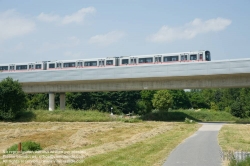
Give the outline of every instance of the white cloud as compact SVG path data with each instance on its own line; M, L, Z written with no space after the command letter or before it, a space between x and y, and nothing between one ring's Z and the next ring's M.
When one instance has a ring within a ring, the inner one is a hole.
M106 34L102 35L97 35L90 38L89 43L94 43L106 46L119 41L119 40L125 36L125 33L123 32L117 31L113 31Z
M72 36L68 38L68 42L69 40L68 45L72 45L70 46L74 45L77 46L75 45L79 45L80 41L80 39L76 38L78 37Z
M148 41L155 42L171 42L175 40L187 39L191 39L195 37L200 34L204 33L220 31L225 29L226 27L230 25L232 21L228 19L221 18L211 19L204 21L203 21L200 19L196 18L191 22L188 23L183 26L179 27L174 27L174 28L166 26L161 27L161 28L157 33L153 34L147 38Z
M73 53L69 51L65 51L67 52L64 52L64 56L72 58L77 58L82 57L83 54L81 53Z
M46 22L50 22L57 21L60 19L60 16L52 14L46 14L42 12L37 18L38 18L38 20Z
M96 8L90 7L86 8L83 8L75 13L74 13L70 15L65 16L62 21L63 24L68 24L73 22L78 23L79 23L83 22L84 18L87 14L90 14L95 13L96 10L94 9Z
M39 49L37 51L41 53L52 50L56 50L64 48L72 48L79 45L80 43L80 39L76 38L78 37L72 36L65 39L62 41L54 43L48 42L43 43Z
M24 44L21 42L17 44L14 48L14 50L19 51L23 49L24 49Z
M32 21L23 17L18 13L14 10L8 10L0 14L0 40L4 40L27 34L35 30L35 23Z
M83 8L76 12L70 15L62 16L57 15L53 14L40 13L37 17L38 20L46 22L59 22L63 24L77 23L79 24L84 22L84 19L86 15L95 13L96 11L97 10L93 7L89 7L87 8Z

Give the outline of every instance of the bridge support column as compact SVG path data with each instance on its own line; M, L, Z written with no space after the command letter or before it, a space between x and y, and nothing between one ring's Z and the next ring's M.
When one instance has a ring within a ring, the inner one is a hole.
M50 92L49 95L49 111L53 111L55 108L55 94Z
M60 93L60 109L63 110L65 109L65 93Z

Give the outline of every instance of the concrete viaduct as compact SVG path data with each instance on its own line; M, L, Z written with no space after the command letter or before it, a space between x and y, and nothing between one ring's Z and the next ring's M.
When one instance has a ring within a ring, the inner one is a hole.
M0 81L8 77L18 80L22 85L24 92L29 93L49 93L49 110L54 110L54 93L60 93L60 108L65 109L65 92L83 92L106 91L150 90L167 89L192 89L215 88L222 88L245 87L250 86L250 59L237 59L235 60L228 60L204 62L181 62L164 64L134 65L110 67L80 68L46 70L18 72L0 72Z

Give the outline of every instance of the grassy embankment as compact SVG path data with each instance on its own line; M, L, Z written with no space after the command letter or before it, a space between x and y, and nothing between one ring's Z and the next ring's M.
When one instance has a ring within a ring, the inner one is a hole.
M186 138L194 133L199 128L200 124L187 124L176 122L144 122L134 123L112 122L42 122L32 122L28 123L0 123L0 154L4 150L16 143L30 140L40 144L43 150L62 151L83 151L85 152L81 160L84 162L79 165L155 165L161 165L171 151ZM33 155L38 155L37 159L41 159L38 153ZM50 157L54 154L46 154ZM67 153L63 155L67 158ZM0 165L3 164L0 159ZM47 160L47 157L42 160ZM32 160L33 158L27 159Z
M238 152L250 152L250 125L242 124L228 124L223 126L219 133L218 140L219 140L219 144L222 149L224 156L224 161L223 163L225 166L228 165L229 161L230 158L232 153L237 151ZM245 163L241 165L248 166L246 165L250 166L250 160L248 160L248 163ZM233 165L230 166L237 166L232 163L231 164Z
M54 122L103 122L114 121L120 118L115 116L110 116L110 114L102 112L96 111L91 110L91 111L70 110L61 111L57 110L53 111L43 110L34 110L32 111L27 111L22 113L18 115L18 118L14 121L21 122L32 122L30 121L37 122L49 122L47 121Z
M55 121L60 122L101 122L114 121L137 122L142 120L163 121L176 121L183 122L187 118L197 121L202 122L207 122L211 121L212 122L219 121L232 122L239 121L239 118L234 117L230 113L222 111L222 112L218 111L200 110L175 110L167 112L153 112L141 117L137 117L136 119L128 119L128 117L118 115L112 116L108 113L101 112L95 111L79 111L71 110L61 111L35 110L33 111L27 111L19 115L19 118L16 119L16 121L21 122L28 122L32 121L37 122ZM249 122L250 120L245 121Z
M200 109L198 110L175 110L167 112L153 112L146 115L142 117L142 119L147 120L166 121L184 121L185 119L186 118L194 120L200 122L214 122L218 121L223 122L221 121L233 122L238 120L239 119L233 116L229 113L224 111L213 111Z

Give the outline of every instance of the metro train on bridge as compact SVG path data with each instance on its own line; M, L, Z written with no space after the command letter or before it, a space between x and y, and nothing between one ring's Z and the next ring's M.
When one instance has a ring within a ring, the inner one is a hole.
M103 58L89 59L67 60L46 61L38 62L23 63L7 64L0 64L0 71L5 72L29 71L40 70L48 70L63 69L67 69L97 67L112 67L119 66L134 65L165 64L170 63L187 62L194 62L211 61L210 51L205 50L203 51L199 51L185 52L177 53L159 54L145 55L133 56L111 57Z

